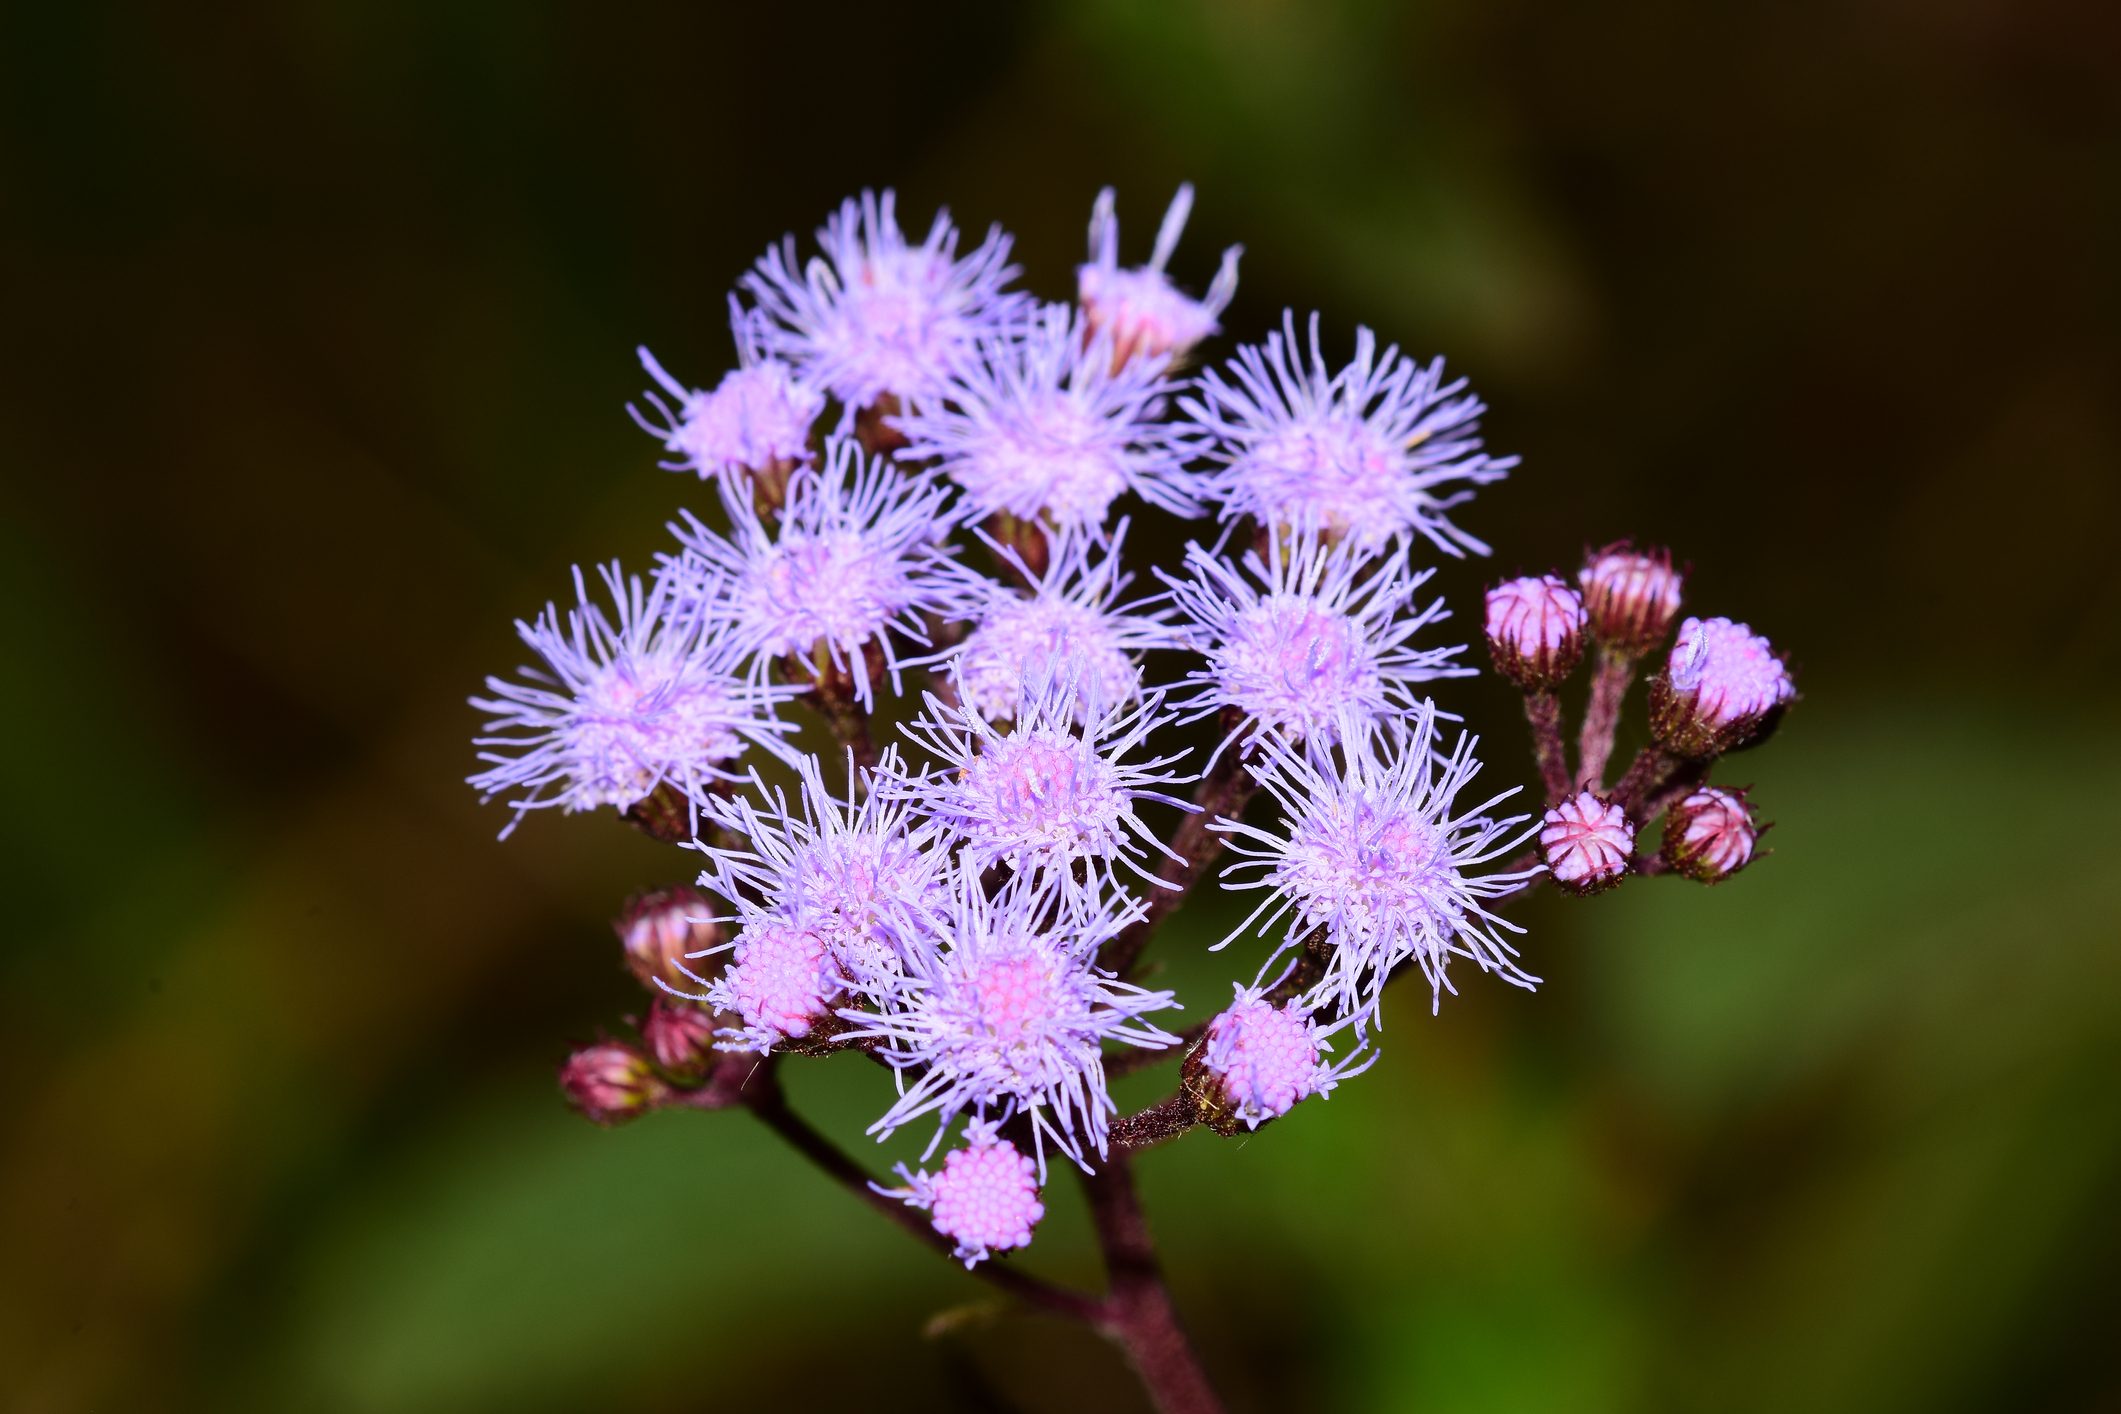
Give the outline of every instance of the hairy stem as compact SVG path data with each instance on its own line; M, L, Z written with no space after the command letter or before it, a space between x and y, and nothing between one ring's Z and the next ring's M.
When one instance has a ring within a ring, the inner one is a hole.
M1220 1414L1222 1406L1182 1329L1160 1267L1127 1157L1115 1153L1101 1169L1082 1178L1110 1286L1099 1328L1123 1349L1161 1414Z
M1142 1110L1113 1121L1109 1136L1109 1149L1114 1161L1181 1136L1200 1122L1199 1108L1185 1089L1178 1092Z
M1611 794L1611 799L1634 817L1641 802L1654 798L1676 772L1688 768L1690 764L1652 744L1641 750Z
M1561 710L1558 698L1550 691L1536 691L1525 695L1525 709L1533 739L1535 753L1549 804L1557 804L1573 791L1562 737Z
M1200 808L1185 818L1171 840L1171 854L1160 860L1155 884L1145 891L1143 915L1106 944L1100 963L1122 978L1130 972L1161 920L1181 903L1223 846L1223 836L1208 827L1216 818L1238 818L1258 786L1243 766L1238 743L1229 742L1196 788L1193 802Z
M1579 774L1590 789L1602 791L1623 702L1636 670L1636 660L1600 648L1579 742Z
M923 1214L876 1190L866 1169L800 1116L789 1105L770 1058L755 1069L741 1090L741 1102L776 1134L837 1183L917 1239L947 1256L954 1244L934 1228ZM971 1268L971 1274L1009 1295L1055 1314L1103 1326L1108 1304L989 1260Z

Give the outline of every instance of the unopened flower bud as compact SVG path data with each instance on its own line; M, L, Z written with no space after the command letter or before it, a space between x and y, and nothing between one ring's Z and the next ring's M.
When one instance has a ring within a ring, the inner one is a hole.
M716 1040L717 1016L712 1008L693 1001L665 996L656 998L640 1028L643 1042L656 1064L672 1075L688 1079L704 1071L717 1057Z
M1664 830L1663 854L1675 871L1707 884L1719 882L1744 868L1752 859L1763 827L1755 823L1743 790L1734 792L1706 786L1690 794L1667 811Z
M1485 625L1488 644L1499 674L1528 692L1550 690L1571 675L1582 658L1586 610L1582 597L1557 577L1549 575L1513 579L1487 591Z
M1584 791L1545 811L1539 836L1539 852L1556 884L1566 891L1581 895L1593 894L1616 885L1627 874L1632 859L1636 832L1622 808L1593 792Z
M1673 567L1668 550L1637 551L1625 541L1591 555L1579 576L1591 633L1605 649L1623 658L1637 658L1662 644L1680 607L1684 575Z
M574 1052L562 1066L559 1077L561 1089L569 1104L586 1118L599 1125L610 1126L635 1117L658 1105L668 1095L668 1087L655 1075L646 1057L632 1048L615 1042L601 1042Z
M1689 619L1683 624L1665 669L1652 681L1650 695L1651 728L1659 743L1675 755L1695 760L1734 750L1766 737L1796 694L1789 672L1766 639L1727 618Z
M1203 1121L1218 1133L1229 1136L1286 1114L1300 1100L1332 1089L1337 1075L1322 1059L1322 1044L1316 1025L1298 1000L1276 1008L1261 992L1239 988L1233 1005L1210 1021L1205 1042L1187 1057L1183 1078Z
M999 1135L992 1124L976 1122L967 1129L968 1146L948 1152L939 1172L910 1174L899 1168L909 1186L900 1190L881 1190L929 1212L934 1230L956 1242L954 1255L969 1268L995 1252L1026 1247L1045 1211L1039 1196L1036 1163Z
M632 897L614 927L624 947L626 964L643 986L656 993L666 986L688 991L698 985L689 977L686 959L716 948L722 941L722 929L709 918L712 910L707 900L693 889L679 886L645 892Z

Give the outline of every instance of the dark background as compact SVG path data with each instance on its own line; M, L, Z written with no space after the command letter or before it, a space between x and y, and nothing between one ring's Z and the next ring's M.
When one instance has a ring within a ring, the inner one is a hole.
M2101 8L1952 0L1741 6L1111 2L940 10L404 4L13 8L0 33L4 658L6 934L0 1001L0 1407L25 1410L689 1410L794 1401L881 1410L1131 1408L1119 1361L1087 1335L1012 1316L923 1339L928 1314L985 1294L811 1176L741 1116L669 1115L601 1134L560 1110L550 1072L567 1048L634 1005L604 920L630 887L684 877L684 860L600 819L538 817L504 847L468 789L471 689L518 660L508 621L563 590L567 565L656 549L662 519L699 495L623 417L639 341L696 381L727 363L723 293L765 245L866 184L896 184L912 226L945 201L966 225L1008 224L1032 288L1065 296L1095 189L1116 183L1130 260L1181 178L1202 192L1176 271L1199 289L1223 244L1247 244L1233 335L1315 306L1344 354L1357 321L1470 374L1491 402L1490 443L1526 462L1462 518L1498 555L1440 577L1462 614L1495 572L1545 569L1624 532L1666 540L1696 566L1691 603L1748 620L1794 652L1806 700L1772 748L1731 765L1778 824L1773 858L1721 891L1661 880L1532 913L1536 997L1471 977L1439 1019L1402 997L1375 1072L1245 1143L1196 1134L1143 1166L1183 1309L1235 1406L1431 1410L2121 1409L2114 1363L2121 1056L2115 532L2121 452L2121 36ZM796 1094L850 1138L877 1102L873 1072L817 1064ZM1509 696L1484 679L1451 699L1489 734L1494 775L1530 779ZM1213 1007L1238 960L1203 956L1212 915L1165 940L1190 1002ZM1060 1184L1033 1266L1086 1275L1081 1214Z

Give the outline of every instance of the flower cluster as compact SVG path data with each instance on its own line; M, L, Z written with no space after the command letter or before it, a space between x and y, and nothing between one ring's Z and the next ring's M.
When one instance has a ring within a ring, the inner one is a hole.
M767 250L730 304L737 365L709 390L681 383L641 350L657 389L630 412L708 502L678 514L648 580L604 570L608 610L576 573L576 606L517 626L539 663L474 701L491 716L473 785L515 807L613 808L653 835L695 851L696 883L641 895L618 926L628 964L653 994L637 1043L606 1039L577 1053L562 1074L574 1105L606 1124L660 1107L745 1105L785 1119L774 1068L787 1056L859 1052L887 1081L870 1133L927 1135L921 1164L878 1192L924 1213L935 1238L969 1266L1030 1243L1054 1160L1094 1171L1188 1126L1247 1133L1358 1074L1377 1057L1389 982L1418 969L1437 1009L1470 970L1533 989L1506 906L1543 877L1576 894L1662 870L1719 881L1752 859L1758 830L1743 795L1705 785L1706 762L1761 737L1794 697L1788 672L1762 639L1726 619L1688 620L1650 690L1655 746L1610 790L1601 778L1620 693L1677 616L1680 580L1667 557L1615 545L1592 558L1576 588L1553 574L1510 580L1489 593L1482 622L1499 671L1527 692L1548 799L1513 811L1514 786L1479 791L1479 744L1431 694L1471 672L1428 585L1436 556L1487 552L1459 519L1516 461L1487 452L1468 384L1357 329L1349 361L1334 361L1317 315L1186 375L1236 297L1236 247L1196 297L1169 273L1193 198L1181 187L1145 266L1121 266L1113 193L1098 196L1074 303L1043 303L1017 289L999 229L966 252L947 214L909 241L889 191L845 203L805 259L793 237ZM1258 900L1230 943L1262 938L1229 1006L1188 1028L1175 992L1144 985L1141 952L1161 920L1207 879ZM1554 694L1595 643L1600 657L1580 775L1570 778ZM1110 1074L1182 1054L1180 1091L1152 1112L1119 1114ZM1211 521L1159 562L1156 592L1135 597L1125 558L1174 521ZM1635 841L1668 806L1662 856L1646 863Z

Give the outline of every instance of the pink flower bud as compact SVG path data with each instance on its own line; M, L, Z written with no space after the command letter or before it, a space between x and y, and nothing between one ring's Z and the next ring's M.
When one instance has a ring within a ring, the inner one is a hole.
M713 910L705 897L690 888L679 886L637 894L613 925L624 947L626 964L645 988L659 993L658 983L685 991L697 986L687 975L686 958L717 947L722 941L720 925L708 920Z
M680 1078L691 1077L705 1070L716 1056L715 1038L717 1015L710 1007L689 1000L667 997L654 1000L641 1027L642 1039L650 1055L658 1066Z
M1485 625L1488 644L1499 674L1526 691L1548 691L1569 676L1581 660L1586 613L1583 598L1556 576L1514 578L1487 591Z
M1664 829L1663 854L1677 872L1704 883L1718 883L1744 868L1753 859L1759 835L1765 827L1755 823L1743 790L1735 792L1708 787L1693 792L1667 811Z
M561 1089L569 1104L586 1118L599 1125L610 1126L632 1118L656 1106L668 1095L668 1088L656 1077L645 1056L625 1045L603 1041L574 1052L562 1066L559 1077Z
M1628 873L1635 843L1635 829L1620 806L1586 790L1545 811L1539 837L1539 851L1558 887L1585 896L1614 886Z
M1664 639L1680 607L1684 575L1673 568L1668 550L1637 551L1625 540L1591 555L1579 574L1590 630L1604 648L1625 658L1636 658L1658 646Z
M1785 707L1796 695L1791 675L1766 638L1726 618L1689 619L1683 624L1664 671L1652 681L1650 693L1651 730L1663 748L1683 758L1702 759L1755 743L1772 730Z

